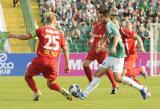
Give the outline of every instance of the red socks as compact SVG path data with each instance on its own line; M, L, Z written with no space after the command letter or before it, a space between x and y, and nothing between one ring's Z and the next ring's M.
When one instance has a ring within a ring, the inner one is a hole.
M55 83L51 83L50 85L50 89L57 91L61 90L60 89L60 88L59 84Z
M90 67L83 67L85 73L89 82L93 81L92 80L92 75Z
M118 86L117 83L114 78L112 71L110 71L106 73L109 79L112 84L112 86L113 88ZM83 67L85 73L89 82L93 81L92 80L92 76L91 69L88 67Z
M112 84L113 89L114 88L118 87L118 85L114 78L113 73L110 69L107 73L106 71L106 75L107 75L109 79Z
M34 80L33 80L32 76L25 76L25 79L28 85L31 89L33 91L36 93L38 89L36 85ZM51 83L49 87L50 87L50 89L57 91L59 91L60 87L57 83Z

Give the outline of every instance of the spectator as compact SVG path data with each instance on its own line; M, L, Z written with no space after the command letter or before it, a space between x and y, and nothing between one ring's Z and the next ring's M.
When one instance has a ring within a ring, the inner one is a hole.
M59 27L63 30L65 34L69 31L77 35L74 37L81 37L83 36L82 31L87 31L84 29L88 28L88 23L87 25L88 21L90 26L95 19L96 17L96 10L99 9L102 11L107 7L111 12L115 14L120 22L120 25L124 25L126 20L130 20L130 21L134 22L134 30L141 34L142 30L141 32L139 32L139 28L142 23L147 29L148 30L150 23L156 22L160 22L160 0L109 0L111 1L105 0L57 0L47 0L44 4L40 6L42 15L44 18L48 11L55 12L57 19L59 23ZM75 21L77 23L75 28L74 25L73 27ZM49 5L51 8L47 9ZM80 25L84 23L84 26ZM43 22L45 23L45 19ZM81 38L78 39L81 40Z
M13 0L13 7L16 7L19 0Z

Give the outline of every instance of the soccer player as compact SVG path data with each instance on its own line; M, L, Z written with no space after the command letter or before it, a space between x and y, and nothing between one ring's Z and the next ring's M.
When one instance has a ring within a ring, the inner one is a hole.
M61 51L61 48L64 52L65 60L66 60L65 71L67 74L70 70L69 59L69 55L67 47L65 43L65 41L64 36L63 36L61 31L55 28L57 20L56 19L55 15L52 13L46 17L47 21L47 25L45 26L43 26L37 29L36 32L33 32L27 35L19 34L21 35L11 34L10 34L9 38L15 38L23 40L34 38L37 36L38 36L39 42L37 50L37 55L32 61L32 62L27 69L25 75L25 80L30 88L34 93L34 101L38 101L39 97L41 94L41 93L36 84L34 80L33 81L33 76L39 75L41 73L47 80L47 86L52 90L60 92L66 99L71 100L72 100L72 98L68 91L67 91L63 88L61 88L59 84L55 82L55 81L57 77L57 73L58 57Z
M92 61L97 60L98 63L101 64L102 64L103 60L107 57L108 53L105 51L99 49L101 48L97 48L97 44L99 41L100 40L106 40L104 39L105 37L105 21L101 18L103 18L103 16L97 9L97 19L93 24L93 35L89 41L90 45L92 46L85 59L83 63L83 68L89 82L93 81L92 80L92 75L91 70L89 66ZM109 73L106 73L109 79L112 84L112 89L111 94L115 94L117 92L118 86L117 82L114 79L113 73L110 71L107 72Z
M126 76L133 78L137 83L141 83L135 78L138 74L140 74L146 78L147 76L147 72L145 71L145 67L143 66L139 67L135 67L137 58L138 58L137 51L137 46L136 48L137 43L138 43L140 51L145 52L145 51L142 40L141 39L136 33L133 29L132 24L130 21L126 21L126 23L125 27L121 27L119 30L122 37L122 40L125 47L126 56L125 59L124 68L124 72L122 73L126 74Z
M115 79L117 82L126 84L139 90L144 100L148 98L148 92L147 87L144 86L139 84L130 78L123 75L122 76L123 70L124 61L125 55L125 49L120 35L119 31L116 26L110 19L110 14L109 10L105 10L104 12L103 10L104 16L105 18L107 23L106 24L106 34L109 39L110 43L109 44L109 55L103 62L100 68L95 72L93 80L92 80L85 90L80 93L79 97L82 99L86 99L86 98L99 84L101 75L105 73L107 70L112 69L112 70L114 74Z

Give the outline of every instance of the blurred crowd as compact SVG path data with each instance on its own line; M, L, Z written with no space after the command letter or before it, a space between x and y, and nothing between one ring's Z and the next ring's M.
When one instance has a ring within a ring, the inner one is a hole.
M104 7L110 9L111 12L113 16L117 18L120 22L120 26L124 25L126 20L127 21L129 20L134 23L133 24L134 29L142 39L143 40L146 51L149 51L150 31L150 23L160 23L160 0L38 0L40 8L40 12L42 17L42 21L45 25L46 21L46 15L50 13L56 13L56 15L58 22L58 28L59 28L64 31L65 36L69 44L70 44L72 48L74 44L77 44L77 47L79 46L84 49L78 51L74 50L70 52L84 52L88 50L86 46L86 41L89 39L92 32L92 24L96 17L96 9L100 9Z

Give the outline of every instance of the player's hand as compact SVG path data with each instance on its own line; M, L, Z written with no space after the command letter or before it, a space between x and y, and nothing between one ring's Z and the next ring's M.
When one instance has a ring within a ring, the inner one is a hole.
M96 48L96 52L104 51L102 52L108 52L110 50L106 47L98 47Z
M87 45L90 49L92 46L92 42L90 41L89 42L88 40Z
M113 54L116 53L116 49L117 48L113 47L111 48L109 53Z
M109 50L108 44L108 40L106 39L102 39L98 41L96 46L96 50L97 52L101 51L108 52Z
M9 34L8 38L15 38L14 34Z
M65 68L65 73L70 73L70 68L71 67L67 66Z

